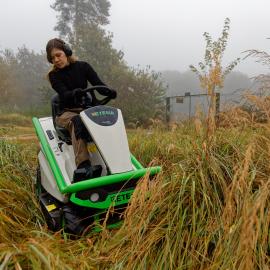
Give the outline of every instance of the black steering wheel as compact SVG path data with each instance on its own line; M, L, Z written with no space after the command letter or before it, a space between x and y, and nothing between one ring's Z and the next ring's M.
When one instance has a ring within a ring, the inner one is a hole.
M93 86L82 90L86 93L90 93L92 100L91 105L93 106L104 105L108 103L111 99L111 97L107 96L104 98L100 100L98 99L97 98L94 91L97 91L98 89L111 90L109 87L101 85L95 85L97 86Z

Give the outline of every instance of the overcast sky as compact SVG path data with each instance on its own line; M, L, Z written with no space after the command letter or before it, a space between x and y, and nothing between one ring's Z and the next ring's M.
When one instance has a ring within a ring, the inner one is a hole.
M195 65L203 59L205 46L203 34L206 30L215 40L220 36L225 18L229 17L231 21L230 37L224 60L224 65L238 57L244 57L243 51L250 49L264 50L270 54L270 29L270 18L269 14L270 6L270 0L136 0L111 0L110 23L106 28L114 34L113 44L115 48L120 49L125 53L125 59L130 66L141 66L150 65L153 70L172 70L185 71L191 63ZM52 30L56 22L56 12L49 7L55 0L2 0L0 12L0 49L10 48L15 50L24 44L29 48L39 52L44 49L47 40L58 35ZM268 68L256 63L254 58L242 62L236 69L247 74L251 77L260 73L268 72Z

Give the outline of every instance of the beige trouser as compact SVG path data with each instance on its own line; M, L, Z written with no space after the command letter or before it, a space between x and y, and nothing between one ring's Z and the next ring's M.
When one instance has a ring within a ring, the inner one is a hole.
M81 109L74 109L71 111L66 111L62 114L61 115L56 117L56 121L57 125L61 126L67 129L70 133L73 147L75 156L75 160L76 166L77 166L84 161L89 160L89 154L87 148L87 144L85 140L81 139L77 139L75 135L73 123L71 120L72 118L80 113Z

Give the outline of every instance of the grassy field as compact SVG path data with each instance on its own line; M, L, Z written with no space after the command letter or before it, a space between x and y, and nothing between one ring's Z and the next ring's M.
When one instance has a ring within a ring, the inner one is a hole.
M136 191L126 212L124 225L119 230L105 231L96 235L86 235L79 239L73 240L63 238L60 233L53 234L48 231L34 195L32 181L35 176L37 144L30 118L17 115L4 115L0 117L0 265L0 269L158 269L270 269L269 257L270 247L269 237L270 207L269 201L270 173L269 159L270 155L270 124L257 124L244 114L239 117L230 115L224 118L212 137L206 138L205 125L198 121L168 128L156 122L149 130L139 129L128 132L131 152L145 165L161 165L163 170L150 185L147 177L141 180L140 186Z

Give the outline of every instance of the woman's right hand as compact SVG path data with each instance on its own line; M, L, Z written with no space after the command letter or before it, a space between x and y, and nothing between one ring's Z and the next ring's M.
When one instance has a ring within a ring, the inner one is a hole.
M73 90L72 93L73 97L76 98L80 98L85 95L85 91L84 93L83 89L79 88L77 88Z
M108 95L111 99L115 99L117 97L117 93L114 89L110 89L110 93Z

